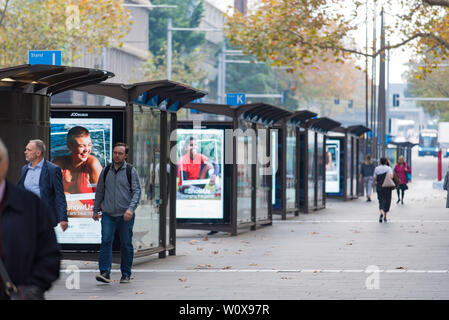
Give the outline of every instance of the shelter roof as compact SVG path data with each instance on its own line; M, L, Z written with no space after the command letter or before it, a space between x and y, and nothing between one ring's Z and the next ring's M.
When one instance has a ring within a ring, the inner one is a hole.
M82 86L98 83L107 80L115 75L110 72L102 70L80 67L60 66L37 64L35 65L25 64L16 66L0 69L0 90L5 91L5 90L42 95L51 96L55 94Z
M331 131L340 126L341 124L342 123L338 122L326 117L322 117L318 118L310 119L303 124L308 128L316 131L325 132Z
M264 103L257 103L234 106L222 104L196 103L190 103L185 106L186 108L193 109L201 112L220 115L223 115L235 118L242 116L245 120L258 123L262 123L266 125L272 125L284 118L291 116L291 112L279 107Z
M159 80L155 81L142 82L130 84L110 83L101 83L78 88L77 90L87 92L93 94L106 96L128 103L133 103L157 107L175 112L186 104L194 100L204 97L207 93L203 91L193 88L183 84L167 80ZM161 106L163 101L167 102L165 106Z

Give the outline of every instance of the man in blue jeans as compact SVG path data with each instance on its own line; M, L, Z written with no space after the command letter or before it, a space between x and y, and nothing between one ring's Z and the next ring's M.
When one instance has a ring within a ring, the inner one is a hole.
M101 220L102 234L99 257L99 264L100 274L96 276L96 280L102 282L111 283L110 274L112 262L112 247L115 231L117 229L120 237L121 265L121 275L120 283L127 283L130 281L134 250L132 243L133 228L136 209L140 200L141 190L138 174L136 169L126 162L128 154L128 146L124 143L116 143L113 148L113 163L105 167L102 171L99 178L95 195L93 219L98 221L100 217L99 212L102 212Z

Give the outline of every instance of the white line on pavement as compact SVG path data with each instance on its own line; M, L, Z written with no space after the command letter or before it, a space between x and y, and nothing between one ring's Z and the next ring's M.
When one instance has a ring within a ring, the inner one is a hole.
M329 269L261 269L136 269L131 271L134 273L365 273L366 271L362 269L349 269L347 270ZM368 273L372 273L376 272L383 273L449 273L449 270L423 270L401 269L392 269L388 270L369 271ZM96 273L100 271L95 269L79 269L79 273ZM61 273L73 273L74 269L61 269ZM121 272L117 268L110 271L116 273Z
M315 224L322 223L379 223L378 220L313 220L293 221L284 220L280 221L273 221L273 223L280 224L298 224L313 223L311 224L317 223ZM401 220L389 219L389 224L390 222L403 223L449 223L449 220Z

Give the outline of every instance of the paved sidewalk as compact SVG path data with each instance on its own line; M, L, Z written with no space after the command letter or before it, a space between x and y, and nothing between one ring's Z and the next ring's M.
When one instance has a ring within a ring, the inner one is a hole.
M119 266L114 265L113 284L106 285L96 282L94 278L97 271L97 262L63 261L63 269L73 264L81 269L79 289L68 290L65 283L72 280L74 274L67 274L63 271L58 281L47 295L47 299L165 299L169 300L186 299L192 300L211 299L414 299L449 299L449 209L445 208L445 191L432 189L432 181L423 180L410 185L410 189L406 194L404 206L396 204L394 195L388 224L378 222L377 200L367 204L363 198L347 202L330 200L325 210L290 218L284 222L277 217L273 225L233 237L222 232L208 237L204 231L190 230L178 230L177 245L177 255L161 259L154 256L146 262L134 266L134 280L128 284L119 284Z

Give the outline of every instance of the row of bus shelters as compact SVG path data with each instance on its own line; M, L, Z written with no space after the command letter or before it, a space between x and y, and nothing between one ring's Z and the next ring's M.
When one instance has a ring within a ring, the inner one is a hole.
M370 129L361 125L345 127L340 126L332 130L328 135L326 145L327 158L326 181L326 193L328 197L337 198L347 200L356 199L361 193L362 189L359 182L360 166L363 159L364 145L365 141L362 138L364 133L369 132Z
M63 181L68 207L69 229L62 233L59 227L55 229L65 259L96 260L101 240L101 224L91 219L95 186L98 178L93 175L86 176L70 166L70 159L76 155L68 140L81 132L89 139L92 147L89 155L97 160L101 170L112 161L112 146L117 142L126 142L129 146L128 161L135 166L141 179L142 195L136 214L133 240L136 258L157 253L163 258L167 252L175 255L176 221L173 209L176 205L175 192L176 175L169 172L176 172L176 164L169 161L169 153L175 142L170 142L170 132L177 127L176 111L188 102L203 97L206 93L182 84L164 80L130 84L100 83L114 76L108 71L76 67L41 65L23 65L0 70L0 98L3 102L0 111L0 135L9 150L11 162L8 179L15 182L19 179L21 166L25 164L23 149L30 139L41 139L48 146L45 158L61 166L63 173ZM113 98L120 102L113 106L51 105L51 96L68 90L76 90ZM118 241L114 241L114 260L117 261Z
M230 232L233 236L243 229L255 230L259 226L272 224L274 213L286 219L287 214L316 211L325 207L330 164L338 162L339 187L342 181L343 198L354 197L359 158L359 142L363 129L356 127L342 128L339 123L306 110L291 112L270 104L258 103L237 106L191 103L207 93L176 82L164 80L129 84L102 82L112 77L112 73L101 70L65 66L25 65L0 70L0 96L7 106L0 109L0 135L7 145L12 159L8 179L18 181L23 155L23 148L30 139L41 138L48 146L46 158L62 167L70 227L64 234L57 228L57 237L66 259L96 259L101 241L101 225L91 219L96 180L84 181L78 171L70 166L70 159L76 155L68 140L77 132L85 132L92 144L91 156L95 157L102 169L112 161L112 145L122 140L129 145L128 161L135 166L141 179L142 195L136 216L133 238L136 258L158 253L160 257L176 254L176 229L198 229ZM113 105L99 106L51 104L51 96L68 90L78 90L94 95L113 98L117 103ZM182 109L222 116L225 121L178 121L177 112ZM331 147L332 139L340 142L338 154ZM114 241L114 258L117 262L118 241Z
M216 122L212 121L205 121L198 123L191 121L178 122L178 141L178 191L177 195L178 201L176 210L177 222L177 228L222 231L237 235L240 230L248 229L255 230L257 226L272 224L272 175L277 165L276 160L271 156L272 148L276 146L272 142L272 130L275 124L282 119L291 115L291 113L278 107L263 103L249 104L237 106L214 104L205 104L191 103L184 107L203 113L226 116L225 121ZM196 147L201 155L194 159L199 159L196 166L207 165L212 166L213 174L216 177L212 185L210 176L206 178L188 179L189 175L188 162L184 162L188 154L185 147L192 141L191 145Z

